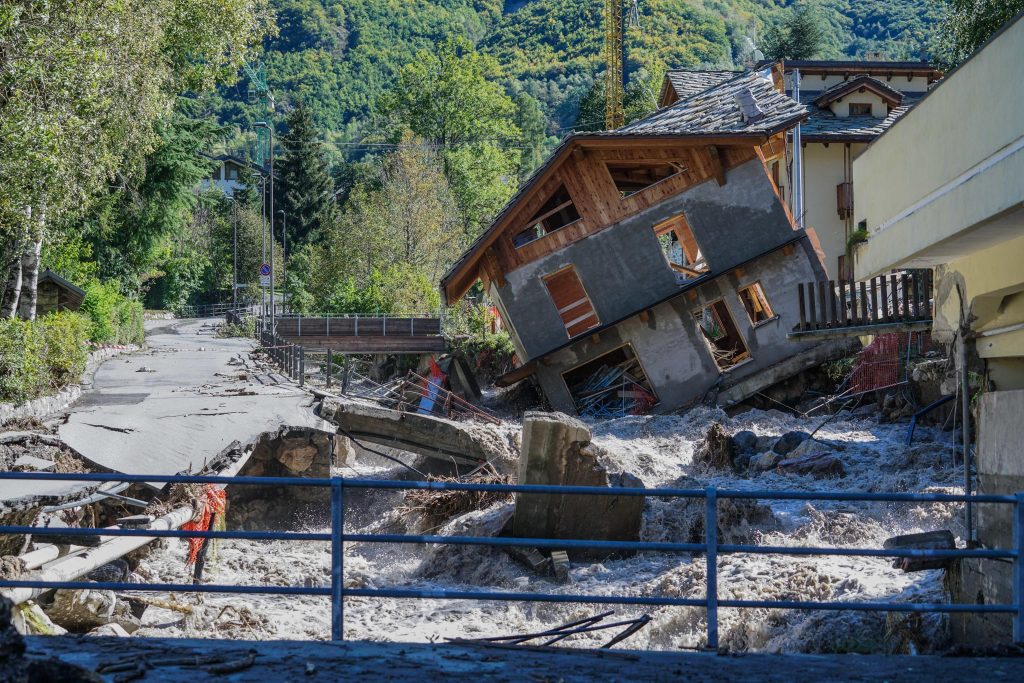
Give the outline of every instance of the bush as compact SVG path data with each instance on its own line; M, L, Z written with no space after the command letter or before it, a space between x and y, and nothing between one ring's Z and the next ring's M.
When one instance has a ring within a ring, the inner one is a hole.
M18 402L30 400L77 381L85 368L87 357L86 345L92 325L88 318L77 313L59 311L34 321L11 319L0 320L0 400Z
M91 321L91 340L98 343L129 344L141 344L144 339L143 316L143 306L141 302L130 299L121 294L118 285L115 281L103 283L98 280L93 280L85 286L86 296L81 308Z

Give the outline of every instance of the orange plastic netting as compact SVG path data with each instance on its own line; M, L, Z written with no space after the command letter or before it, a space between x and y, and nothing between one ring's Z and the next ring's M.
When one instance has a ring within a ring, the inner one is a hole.
M222 527L225 513L227 500L226 491L218 488L211 484L204 486L203 496L198 502L201 507L198 517L182 525L181 530L186 531L206 531L216 527ZM186 566L194 565L197 560L205 538L188 538L189 550L186 562Z

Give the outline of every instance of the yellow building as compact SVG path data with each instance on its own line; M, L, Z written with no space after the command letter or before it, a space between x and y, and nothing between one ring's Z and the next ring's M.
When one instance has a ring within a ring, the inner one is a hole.
M814 61L784 62L787 93L792 95L792 75L796 69L800 74L800 102L810 109L810 116L801 126L804 192L804 226L813 229L824 255L824 264L829 276L835 279L851 277L846 258L849 237L854 230L852 164L868 145L914 106L941 75L933 66L922 62L850 61ZM666 76L658 106L664 107L736 76L739 72L714 70L670 71ZM770 162L770 170L782 196L796 217L799 212L794 205L792 135L789 136L785 158Z
M858 193L854 219L868 228L868 241L855 252L855 275L859 280L899 268L934 268L934 338L940 342L955 343L958 354L969 358L968 367L982 375L979 385L986 391L973 398L977 429L975 457L977 487L980 493L1015 493L1024 491L1024 320L1024 91L1019 87L1024 76L1024 15L1017 16L873 143L853 163L853 180ZM973 561L963 563L961 598L967 602L1012 603L1010 564ZM978 506L976 540L984 547L1008 547L1012 541L1012 519L1006 506ZM957 636L968 641L990 644L1009 639L1009 617L957 619Z

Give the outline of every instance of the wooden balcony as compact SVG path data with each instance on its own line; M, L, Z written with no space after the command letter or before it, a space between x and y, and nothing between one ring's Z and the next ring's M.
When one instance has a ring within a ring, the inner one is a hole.
M883 334L892 332L919 331L930 329L932 322L932 275L930 270L917 270L878 276L862 282L840 281L801 283L798 287L800 322L787 337L796 340Z

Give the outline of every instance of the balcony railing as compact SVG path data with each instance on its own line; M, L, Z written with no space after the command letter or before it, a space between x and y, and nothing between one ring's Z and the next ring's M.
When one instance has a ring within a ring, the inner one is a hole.
M898 331L918 331L930 328L932 321L932 275L930 270L916 270L877 276L866 281L838 281L801 283L797 285L798 293L800 322L789 336L793 338L807 336L847 336Z

